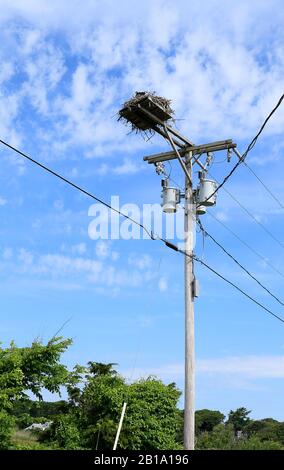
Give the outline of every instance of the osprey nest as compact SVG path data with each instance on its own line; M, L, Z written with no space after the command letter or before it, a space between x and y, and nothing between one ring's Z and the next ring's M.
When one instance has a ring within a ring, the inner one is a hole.
M174 112L170 105L172 101L163 97L157 96L155 92L136 92L132 98L124 103L123 107L119 112L118 121L122 120L126 125L131 124L131 129L137 133L141 132L145 132L149 130L154 132L153 125L161 125L165 122L172 119ZM147 113L143 112L143 109L147 111L161 122L155 122Z

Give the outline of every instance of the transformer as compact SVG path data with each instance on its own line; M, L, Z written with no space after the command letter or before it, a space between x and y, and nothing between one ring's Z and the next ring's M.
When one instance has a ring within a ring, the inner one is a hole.
M203 205L199 205L201 206L197 206L196 210L196 214L200 215L204 215L206 212L206 207Z
M168 186L168 181L166 180L162 180L162 193L161 195L162 199L162 203L161 205L165 213L175 213L177 210L177 205L180 201L180 192L177 188L171 187Z
M198 188L197 195L197 204L199 205L199 209L202 206L212 206L216 204L216 194L213 194L217 187L217 183L213 180L205 179L201 178L203 179L200 179L200 184Z

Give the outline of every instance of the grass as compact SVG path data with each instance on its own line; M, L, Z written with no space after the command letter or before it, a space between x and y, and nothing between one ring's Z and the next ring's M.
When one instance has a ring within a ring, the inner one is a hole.
M12 440L12 445L11 449L14 450L52 450L53 448L48 446L48 445L38 442L38 438L34 432L21 430L17 430L13 433Z

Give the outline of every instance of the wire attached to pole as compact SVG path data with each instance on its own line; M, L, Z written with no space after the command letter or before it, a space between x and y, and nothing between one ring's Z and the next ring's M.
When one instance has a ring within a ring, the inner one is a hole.
M76 189L112 210L141 227L147 233L151 240L158 240L164 243L167 247L172 249L186 256L191 256L183 250L173 243L149 231L144 225L128 216L96 196L72 182L66 178L52 170L36 160L30 157L26 154L1 139L0 138L0 142L4 145L22 156L38 166ZM201 260L194 255L192 255L193 258L205 266L225 281L234 287L240 292L262 308L269 313L279 320L284 323L283 319L269 310L259 302L254 299L248 294L246 293L232 282L225 278L220 274Z
M261 126L260 129L256 135L252 140L243 154L239 160L228 174L209 197L205 200L202 204L207 201L219 191L219 189L223 187L224 185L236 170L239 166L242 162L243 163L247 155L252 149L255 145L257 141L258 138L262 132L266 125L269 120L281 104L284 98L284 93L280 98L276 105L269 114ZM199 206L201 205L200 203Z

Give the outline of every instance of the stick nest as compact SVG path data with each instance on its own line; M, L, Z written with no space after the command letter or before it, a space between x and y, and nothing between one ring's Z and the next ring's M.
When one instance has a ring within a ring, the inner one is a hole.
M162 124L157 124L141 111L141 107L149 112L163 123L173 119L174 112L171 106L171 101L163 97L157 96L155 92L136 92L131 99L125 102L118 114L118 121L121 121L127 125L131 125L131 130L137 133L147 133L147 131L154 133L153 125L160 125Z

